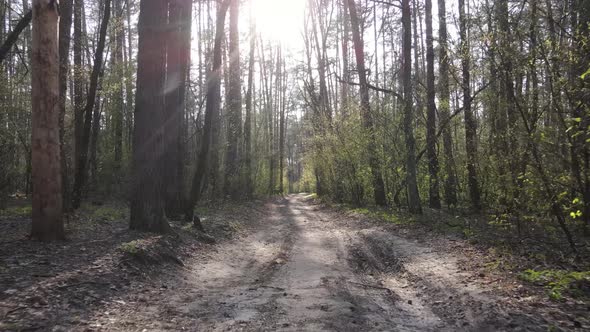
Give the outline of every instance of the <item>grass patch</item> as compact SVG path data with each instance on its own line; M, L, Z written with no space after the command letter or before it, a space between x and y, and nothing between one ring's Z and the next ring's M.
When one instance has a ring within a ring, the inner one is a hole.
M106 221L112 221L126 219L127 215L127 210L118 207L106 206L100 206L92 211L91 216L92 219Z
M7 218L17 218L30 217L32 213L32 206L30 205L26 205L22 206L18 206L8 207L4 209L0 210L0 217Z
M391 223L398 225L411 223L413 220L406 218L400 218L400 216L392 212L383 210L366 208L354 208L350 210L351 212L361 214L366 216L372 218Z
M127 219L128 213L127 207L115 205L101 205L99 206L91 204L83 204L80 210L83 215L91 220L95 221L110 222L114 221Z
M552 299L558 301L563 299L567 295L577 298L582 297L588 297L590 294L590 271L576 272L578 271L552 270L548 270L538 271L530 269L520 273L520 278L525 281L545 287L548 292L548 296Z
M206 206L198 206L193 210L195 211L195 215L199 216L208 215L210 212L210 208Z

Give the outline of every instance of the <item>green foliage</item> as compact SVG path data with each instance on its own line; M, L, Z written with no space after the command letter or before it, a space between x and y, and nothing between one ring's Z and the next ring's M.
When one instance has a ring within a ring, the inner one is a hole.
M575 297L587 296L589 294L584 294L584 288L587 291L590 286L590 271L578 272L574 271L554 270L548 270L538 271L529 269L520 274L521 279L528 282L543 286L547 289L549 297L554 300L562 300L565 295L569 295Z
M320 194L333 201L360 206L373 202L372 177L368 161L367 148L370 137L368 132L361 125L359 110L353 107L348 107L346 116L334 120L333 127L321 134L309 139L308 145L314 147L314 154L307 154L308 173L304 178L313 183L315 188L315 177L318 173L322 191ZM379 155L379 160L383 160L383 156Z

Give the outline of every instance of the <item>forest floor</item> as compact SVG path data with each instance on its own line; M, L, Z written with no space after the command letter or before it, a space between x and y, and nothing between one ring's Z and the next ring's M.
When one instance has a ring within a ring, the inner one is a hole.
M45 244L28 241L26 236L30 221L25 215L0 215L0 330L40 331L272 331L530 331L585 330L590 328L589 302L567 298L557 301L549 299L544 288L525 283L509 270L496 268L499 257L460 238L420 232L420 228L412 228L376 220L354 212L324 206L305 194L245 203L224 203L199 211L210 236L205 236L186 226L173 224L174 234L161 236L127 231L126 208L104 206L83 208L68 225L69 240L63 243Z

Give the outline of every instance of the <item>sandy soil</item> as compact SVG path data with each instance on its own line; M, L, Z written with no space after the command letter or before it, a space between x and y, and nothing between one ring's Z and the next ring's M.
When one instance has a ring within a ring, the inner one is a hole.
M197 248L198 254L184 256L182 268L171 268L160 275L130 281L126 292L115 292L82 319L62 319L49 325L37 326L40 330L117 331L158 331L162 330L189 331L487 331L547 331L550 326L556 330L568 328L569 321L558 326L547 320L547 312L531 304L516 303L510 292L501 292L476 271L464 268L465 258L461 250L445 251L400 235L386 225L322 207L303 195L295 195L265 203L255 215L249 217L249 228L238 237L217 244ZM4 312L4 320L14 314Z

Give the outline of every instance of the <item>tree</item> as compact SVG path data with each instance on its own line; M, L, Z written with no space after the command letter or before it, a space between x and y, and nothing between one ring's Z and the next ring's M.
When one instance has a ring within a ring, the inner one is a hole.
M11 49L17 41L19 36L26 28L32 20L32 10L30 10L20 19L15 27L7 37L0 47L0 64L5 60Z
M435 92L434 57L432 15L432 0L425 0L426 44L427 75L426 79L427 87L427 121L426 125L428 166L429 170L429 204L431 208L440 209L441 205L439 193L439 165L436 147L437 143L436 130L436 115Z
M465 123L465 133L467 158L468 184L472 207L476 210L481 209L480 195L477 174L477 147L476 138L477 123L471 107L471 101L470 58L470 49L467 30L467 19L465 11L465 0L459 0L459 9L461 52L462 79L463 101L463 108Z
M112 118L114 130L114 161L115 172L117 172L122 168L123 148L123 135L125 104L124 103L124 69L123 65L124 51L123 49L124 41L123 6L123 0L113 0L114 18L113 30L111 38L114 39L114 47L111 53L111 65L112 73L117 79L114 83L114 87L112 95L112 110L113 114Z
M163 178L161 174L161 159L165 152L163 126L165 102L164 98L166 61L166 28L168 8L166 1L154 0L141 0L138 28L138 53L137 88L135 106L135 125L133 135L132 181L130 211L130 229L158 232L165 232L170 228L164 216Z
M190 58L191 21L192 5L192 0L175 0L169 2L169 37L167 42L166 91L166 109L164 122L165 148L165 153L162 159L162 166L165 175L166 215L171 218L175 218L181 215L183 207L184 151L183 124L187 83Z
M446 5L445 0L438 0L439 26L439 108L438 106L440 123L446 124L443 129L442 133L443 139L444 163L445 174L444 189L444 193L445 201L449 206L453 206L457 204L457 194L456 192L457 182L454 169L453 145L451 131L449 123L450 119L449 63L446 18Z
M240 166L239 155L239 140L242 134L242 104L241 85L240 62L239 33L238 27L239 17L239 0L231 0L230 9L230 13L229 50L230 57L229 66L228 99L229 108L228 112L227 133L228 147L226 153L225 164L225 194L237 199L239 193L240 181L239 170Z
M32 77L32 158L31 156L33 189L32 206L32 221L31 238L45 241L52 240L61 240L65 238L64 226L62 216L62 186L59 135L59 63L58 30L58 11L56 2L49 0L33 0L33 9Z
M421 214L422 210L417 183L417 167L415 151L414 125L413 102L411 74L411 57L412 43L411 14L409 0L402 0L402 24L403 28L402 47L402 56L403 60L402 67L402 73L404 105L404 118L403 123L406 147L406 176L408 196L408 205L410 213Z
M72 197L72 206L75 210L80 207L82 192L87 179L87 172L88 156L93 115L95 108L96 98L99 85L99 79L101 75L107 31L110 17L111 5L111 0L104 0L104 11L100 27L99 35L99 39L95 53L93 68L91 73L88 93L85 107L83 112L84 116L84 121L80 139L80 145L77 154L77 162L75 170L75 176ZM94 122L98 125L97 121Z
M342 71L343 81L341 84L341 112L346 115L347 111L349 99L349 89L348 82L350 81L349 60L349 49L350 27L350 22L348 12L349 11L348 4L348 0L342 0L342 7L343 26L342 47Z
M357 14L356 7L354 0L348 0L348 6L352 31L359 80L361 99L361 106L363 121L363 126L369 133L369 142L367 148L367 152L373 180L373 187L375 203L381 206L386 205L385 191L378 158L375 140L376 137L373 118L370 107L369 91L366 74L364 55L364 49L359 30L359 22Z
M73 99L74 115L74 168L81 163L82 153L82 139L84 127L84 93L86 85L83 64L83 50L82 52L83 34L82 19L84 4L83 0L74 0L73 17L74 32L73 45L73 58L74 62L73 71L73 89L74 95Z
M278 64L282 65L281 88L280 95L281 93L281 103L279 113L279 193L284 194L284 152L285 138L286 116L286 110L287 102L286 98L287 92L287 82L288 76L286 70L286 64L284 60Z
M211 150L215 123L219 117L221 98L221 76L222 54L222 45L224 34L225 17L231 0L226 0L218 7L215 32L215 41L213 51L213 60L212 67L207 80L207 91L205 116L201 148L198 157L195 173L193 178L189 196L186 201L184 212L186 222L192 222L202 229L199 220L194 215L194 207L199 200L209 172L211 156Z
M244 128L244 156L243 161L244 165L245 189L246 194L249 196L253 193L252 172L252 123L254 84L255 58L256 44L256 23L251 11L250 13L250 47L249 54L248 77L248 83L246 95L246 110Z
M71 201L69 195L69 179L68 175L66 150L65 133L66 95L67 97L67 81L69 69L69 55L71 35L72 15L72 0L62 0L60 3L59 40L59 59L60 63L59 82L59 104L60 150L62 185L63 208L66 212L71 210Z

